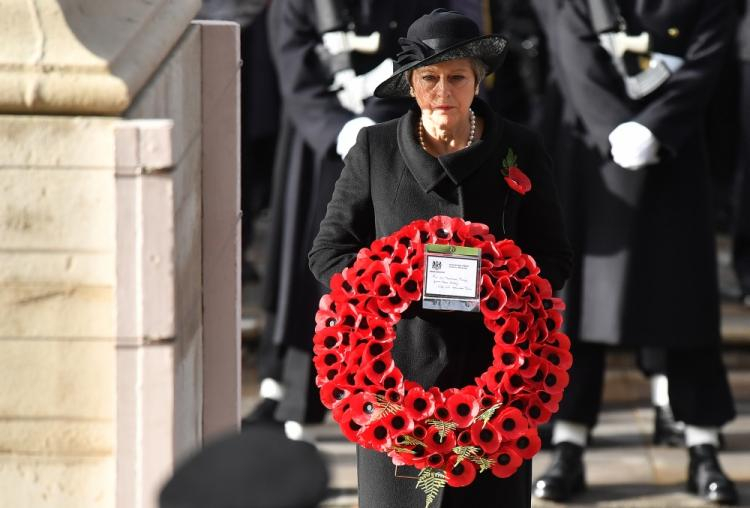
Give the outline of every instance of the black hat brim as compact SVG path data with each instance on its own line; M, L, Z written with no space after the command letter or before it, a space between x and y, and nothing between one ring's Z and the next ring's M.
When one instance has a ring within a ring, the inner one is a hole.
M475 58L483 62L487 67L487 74L491 73L501 66L505 58L507 49L507 41L504 37L494 34L489 34L467 40L437 52L417 62L413 62L398 69L375 89L374 96L384 98L409 97L410 86L406 78L408 70L449 60L465 58Z

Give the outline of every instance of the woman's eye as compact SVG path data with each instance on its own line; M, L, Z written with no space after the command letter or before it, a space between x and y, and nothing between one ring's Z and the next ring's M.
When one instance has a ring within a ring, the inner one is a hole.
M433 75L423 75L422 78L423 80L428 82L432 82L436 80L436 77Z
M450 78L453 82L460 82L466 79L466 76L460 75L455 75Z

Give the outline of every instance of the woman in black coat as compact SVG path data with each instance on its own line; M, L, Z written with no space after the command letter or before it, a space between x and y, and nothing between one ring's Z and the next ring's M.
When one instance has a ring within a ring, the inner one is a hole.
M497 117L489 107L475 96L485 71L494 71L503 60L506 40L496 35L481 36L476 25L463 15L439 9L412 24L398 56L398 70L375 91L378 96L414 96L417 104L401 118L363 129L348 156L310 254L310 267L317 278L327 286L332 275L352 264L359 249L415 220L442 214L488 225L495 238L511 238L538 262L543 276L558 290L569 275L572 254L563 229L561 215L550 171L550 162L537 136L522 126ZM398 324L392 356L407 379L443 389L468 385L491 364L493 339L478 314L446 313L417 309L415 303ZM386 455L358 447L358 468L360 508L376 508L424 506L424 494L415 488L415 479L396 478L394 466ZM447 486L434 506L461 507L488 505L512 507L530 506L530 464L526 463L510 478L500 479L488 474L479 475L471 486L453 489ZM518 155L518 165L531 180L532 189L523 195L511 190L502 175L502 161L510 148Z

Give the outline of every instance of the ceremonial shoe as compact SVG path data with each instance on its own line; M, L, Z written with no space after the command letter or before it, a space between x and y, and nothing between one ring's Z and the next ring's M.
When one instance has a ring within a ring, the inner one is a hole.
M724 505L736 505L738 501L738 495L735 485L725 474L719 465L715 447L708 444L690 446L689 451L690 458L688 475L687 490L711 502Z
M666 445L672 447L683 446L685 441L685 426L683 422L679 422L675 420L671 409L669 406L654 405L655 413L653 438L653 444L658 445Z
M585 489L584 468L582 457L584 447L568 442L561 442L555 446L551 465L534 484L534 494L537 498L559 502L568 500L575 494Z

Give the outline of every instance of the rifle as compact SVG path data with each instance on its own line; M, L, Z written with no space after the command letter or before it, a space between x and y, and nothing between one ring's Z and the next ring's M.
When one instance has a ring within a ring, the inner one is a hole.
M346 14L346 9L343 0L315 0L316 20L316 28L323 43L316 48L317 55L327 67L333 81L329 89L336 92L342 106L359 115L363 110L363 101L372 95L371 86L366 86L364 77L358 79L352 67L351 52L367 53L371 54L377 52L380 46L380 32L375 32L366 36L360 36L350 29L351 21Z
M669 58L678 68L682 63L682 59L672 56L661 58L656 54L652 52L650 35L646 32L635 35L628 34L626 23L620 12L615 0L588 0L592 26L599 39L600 44L610 56L615 68L622 78L625 86L626 93L631 99L638 100L652 93L668 80L672 73L669 66L665 62L665 58ZM645 55L647 63L644 69L641 64Z

